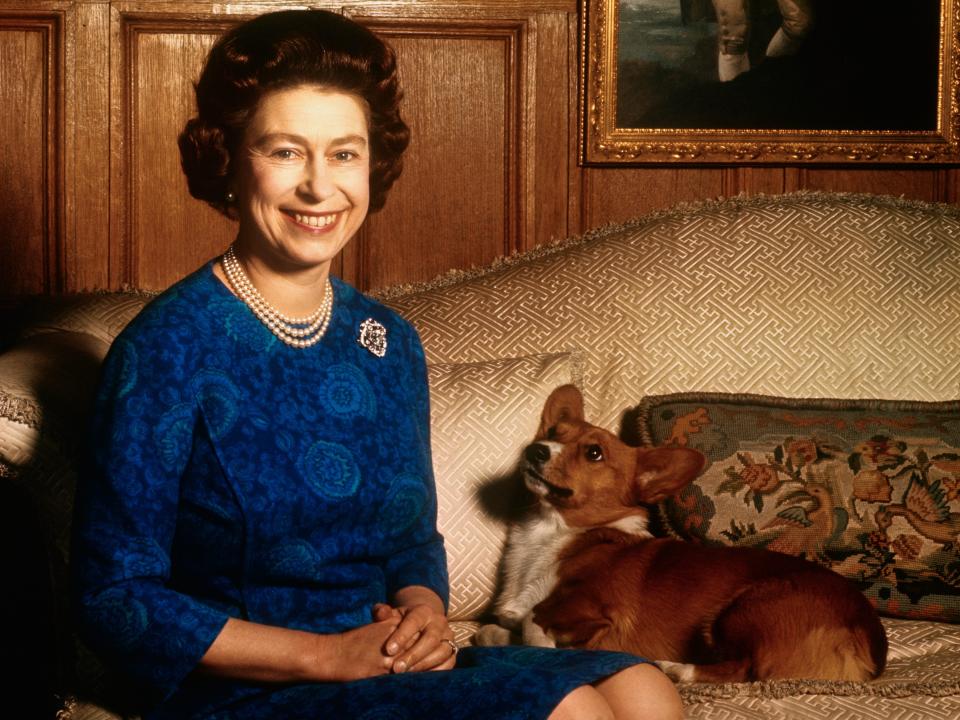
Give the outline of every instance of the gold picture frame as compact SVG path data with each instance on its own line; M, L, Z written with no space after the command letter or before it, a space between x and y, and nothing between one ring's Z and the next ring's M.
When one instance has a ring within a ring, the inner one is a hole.
M648 164L761 164L765 163L914 164L957 163L960 159L959 57L960 0L912 0L904 16L902 0L873 0L871 17L848 29L859 0L585 0L581 0L580 109L580 156L585 165ZM810 23L791 53L777 56L770 30L777 23L796 22L796 6L808 6ZM748 17L751 28L746 40L729 31L730 5L740 2L767 13ZM741 55L720 52L721 16L728 50L741 41ZM743 57L743 66L731 77L729 59Z

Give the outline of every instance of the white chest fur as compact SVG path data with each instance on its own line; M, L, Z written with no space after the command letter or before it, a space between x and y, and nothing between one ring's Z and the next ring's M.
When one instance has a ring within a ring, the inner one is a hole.
M551 647L554 643L533 620L533 608L551 593L557 581L558 559L563 548L578 534L588 528L571 528L553 507L541 505L538 511L525 520L511 526L505 554L503 585L494 609L500 626L486 626L478 633L477 642L482 645L507 644L510 640L510 631L521 636L524 644ZM646 517L632 516L611 524L611 526L632 534L648 535Z
M522 522L511 526L506 549L504 565L504 585L495 607L496 614L502 626L516 630L520 628L523 618L531 612L533 607L548 596L556 582L558 557L561 550L576 534L577 530L569 528L558 513L551 508L541 508L539 512Z

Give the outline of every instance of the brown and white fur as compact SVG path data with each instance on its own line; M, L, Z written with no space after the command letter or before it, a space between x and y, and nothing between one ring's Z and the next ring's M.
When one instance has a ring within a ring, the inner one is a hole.
M625 651L652 658L675 680L713 682L798 678L862 681L878 676L885 666L887 639L873 607L853 585L834 572L797 557L760 549L703 546L672 539L655 538L647 531L648 507L679 491L700 473L706 459L696 450L680 447L629 447L610 432L584 422L582 397L574 386L562 386L546 402L536 442L525 450L527 487L540 499L537 510L511 528L504 563L504 584L494 608L500 624L483 626L475 639L481 645L507 644L517 634L525 645L581 647Z

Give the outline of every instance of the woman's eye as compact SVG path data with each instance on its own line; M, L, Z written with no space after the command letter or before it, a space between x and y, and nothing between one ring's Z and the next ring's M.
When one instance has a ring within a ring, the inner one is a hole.
M586 459L590 462L599 462L603 460L603 451L600 445L593 444L586 447L585 454Z
M290 160L296 158L296 153L293 149L279 149L270 154L273 157L282 160Z
M340 162L348 162L352 160L357 157L356 153L349 151L345 150L341 150L334 154L334 159Z

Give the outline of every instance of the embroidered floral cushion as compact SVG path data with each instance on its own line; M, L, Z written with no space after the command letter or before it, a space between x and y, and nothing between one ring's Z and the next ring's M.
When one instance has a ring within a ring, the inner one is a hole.
M855 582L883 614L960 622L960 402L932 403L894 401L812 400L719 394L676 394L643 398L638 411L640 438L648 444L681 444L704 451L709 464L698 480L658 507L664 531L685 539L714 544L750 545L804 557L827 566Z

